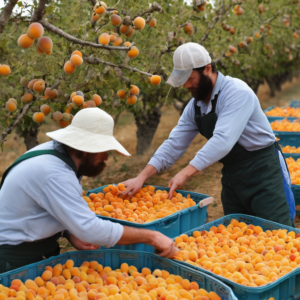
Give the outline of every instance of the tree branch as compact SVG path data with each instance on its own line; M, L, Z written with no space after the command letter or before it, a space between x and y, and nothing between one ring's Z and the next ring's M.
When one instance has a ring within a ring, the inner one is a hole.
M8 22L13 10L14 6L17 4L18 0L9 0L5 7L4 8L3 12L0 16L0 33L2 33L4 28Z
M46 28L50 31L76 44L77 44L94 47L94 48L98 48L110 50L124 50L128 51L129 49L129 47L104 46L100 44L93 43L91 42L78 39L67 33L63 31L59 28L49 23L45 20L39 20L39 24L40 23Z
M36 22L42 19L45 13L45 5L47 4L48 0L40 0L37 7L34 12L31 18L31 22Z
M12 131L18 124L26 114L28 111L32 103L29 103L25 104L22 110L16 119L9 127L4 130L0 138L0 144L1 146L7 136L7 135L11 133Z
M152 74L138 70L138 69L123 65L122 64L118 65L111 62L107 62L103 60L98 58L94 58L93 56L88 56L90 57L83 57L83 60L89 64L103 64L108 65L114 67L120 68L127 69L131 71L139 73L143 75L150 76L152 76Z

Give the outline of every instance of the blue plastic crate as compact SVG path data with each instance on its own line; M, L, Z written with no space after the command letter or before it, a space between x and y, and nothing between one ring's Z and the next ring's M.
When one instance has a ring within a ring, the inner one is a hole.
M171 274L178 275L188 280L197 282L200 288L207 290L208 292L213 291L219 295L222 300L238 300L235 296L230 288L220 281L208 275L185 266L180 265L172 260L165 259L150 253L113 250L97 250L93 251L81 251L67 252L58 256L54 257L7 272L0 275L0 284L2 284L9 287L12 280L17 279L24 281L27 279L33 279L36 277L41 275L46 266L54 266L59 263L64 264L68 259L72 259L76 266L80 266L85 261L96 261L106 267L106 266L110 267L114 270L119 268L122 263L133 265L141 272L142 268L146 267L153 271L156 269L162 269L167 271Z
M194 201L195 201L197 205L177 212L167 217L151 222L152 223L139 224L98 215L98 217L103 219L122 224L123 225L137 228L153 230L158 231L169 237L177 236L191 229L199 226L205 224L207 216L206 206L201 206L201 201L205 199L210 198L210 196L193 192L184 191L180 190L176 190L177 192L182 194L185 198L189 194ZM131 245L117 245L111 248L114 249L128 250L154 252L154 247L144 244L133 244ZM92 193L97 193L102 192L107 185L91 190L87 192L87 196ZM156 189L169 191L169 188L159 186L155 186Z
M294 270L288 274L267 285L259 287L247 287L232 281L224 277L215 274L199 267L197 267L187 263L178 261L183 265L189 266L197 270L213 276L222 281L231 288L238 299L245 300L269 300L269 298L273 297L277 300L285 300L300 299L300 267ZM256 226L261 226L264 231L268 230L287 229L288 231L295 231L296 233L300 233L299 229L294 228L252 216L241 214L231 214L214 221L208 223L185 233L189 236L196 230L200 231L204 230L208 232L211 227L221 225L228 226L233 218L240 222L244 222L247 224L252 224Z
M292 185L291 188L294 195L295 200L295 204L298 205L300 205L300 185Z
M300 132L296 132L278 131L273 131L274 135L280 139L279 141L278 141L280 145L285 146L292 146L299 147L300 145Z
M289 105L290 107L294 107L295 108L300 107L300 100L292 100Z
M300 153L282 153L285 159L286 158L290 158L291 156L294 160L298 160L296 159L300 158Z
M284 117L274 116L270 116L266 115L267 118L270 123L271 123L277 120L281 120L286 119L290 121L294 121L298 118L292 117ZM276 108L276 106L272 106L270 107L265 110L264 109L264 113L265 113L273 109L274 108Z

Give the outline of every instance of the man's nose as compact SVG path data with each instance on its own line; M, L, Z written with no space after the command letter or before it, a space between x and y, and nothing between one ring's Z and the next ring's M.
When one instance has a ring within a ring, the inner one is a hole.
M192 87L191 83L188 81L182 86L186 89L188 89Z

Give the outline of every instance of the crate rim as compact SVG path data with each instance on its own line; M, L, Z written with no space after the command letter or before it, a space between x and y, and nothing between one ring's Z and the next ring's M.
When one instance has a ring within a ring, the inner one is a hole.
M39 266L40 264L44 264L51 261L56 259L65 257L68 259L72 259L72 253L85 254L95 254L99 253L100 254L113 253L118 254L122 253L127 254L131 254L129 255L135 254L139 256L141 254L151 256L154 258L162 260L163 262L178 266L178 267L182 268L182 266L172 259L167 259L153 253L142 251L135 251L133 252L129 250L121 250L107 249L103 250L100 249L96 250L87 250L71 251L60 254L41 261L36 263L34 263L0 274L0 283L2 278L2 277L9 276L20 272L25 271L30 268ZM200 271L199 273L205 277L211 280L216 282L222 286L226 286L229 292L232 299L234 300L238 300L232 290L230 286L226 285L225 283L214 277L210 275ZM196 273L195 269L190 267L188 264L183 266L185 270L194 273Z
M172 219L179 218L180 215L187 212L196 209L194 208L201 209L197 203L195 206L189 207L172 214L168 216L148 223L144 223L142 224L130 222L125 220L121 220L115 219L110 217L102 216L96 214L97 217L108 221L112 221L113 220L121 224L133 227L139 228L143 228L146 226L154 225L163 226L164 223ZM208 195L195 192L180 190L177 189L176 192L181 193L181 192L188 193L192 196L192 194L196 194L198 195L205 196L205 198L209 198L210 196ZM104 188L111 184L106 184L108 185L101 186L88 191L87 192L86 194L87 196L92 193L92 191L100 188ZM160 188L166 190L170 190L169 188L161 186L151 185L158 189ZM143 185L143 187L150 186L149 184L147 185ZM115 185L117 184L113 184L111 185Z
M267 289L272 288L278 285L278 284L295 275L300 274L300 267L298 267L292 271L273 282L263 286L259 287L251 287L245 286L230 280L225 277L220 276L213 273L204 269L187 263L183 261L179 261L177 262L185 266L189 265L193 268L197 270L199 270L207 274L212 274L214 275L210 275L215 277L221 281L224 281L224 283L230 284L238 288L245 290L246 292L257 293L265 292ZM300 229L295 228L291 227L278 223L253 216L244 214L232 214L228 215L200 226L190 230L183 234L187 234L198 229L200 229L204 226L208 226L209 224L214 222L219 221L230 218L233 219L239 217L251 218L258 219L256 220L267 222L276 225L283 226L284 228L285 229L290 228L291 230L289 231L294 231L300 233ZM171 239L175 241L175 237Z

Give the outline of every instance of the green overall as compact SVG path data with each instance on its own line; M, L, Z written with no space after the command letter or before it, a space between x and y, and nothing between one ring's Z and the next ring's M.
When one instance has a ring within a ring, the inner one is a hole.
M60 254L60 249L57 240L61 235L61 233L58 233L53 236L43 239L32 242L24 242L20 244L16 245L10 245L8 244L0 245L0 273L6 272L13 269L21 267L25 265L37 262L45 258L49 258L50 256L54 256ZM1 189L5 179L10 170L15 166L21 162L27 159L37 156L47 154L54 155L62 160L73 169L76 174L77 170L73 160L69 157L55 150L38 150L26 153L20 157L10 166L6 169L3 175L0 185L0 189Z
M219 161L223 163L222 174L222 187L221 198L225 215L239 213L251 215L293 227L293 222L290 216L290 211L284 186L280 164L276 152L277 143L262 149L254 151L248 151L237 142L228 154ZM205 115L201 116L201 109L197 104L197 100L194 101L195 113L195 120L200 134L209 139L213 136L214 129L218 118L215 112L218 96L217 94L215 98L212 102L212 108L211 112ZM291 198L291 210L293 203L293 196L290 190Z

